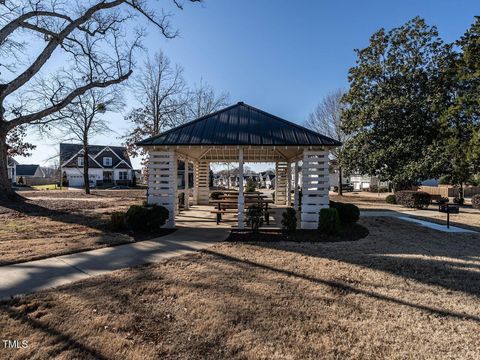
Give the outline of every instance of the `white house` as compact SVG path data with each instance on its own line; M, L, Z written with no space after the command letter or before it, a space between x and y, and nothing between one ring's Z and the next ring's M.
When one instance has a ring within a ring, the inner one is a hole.
M108 184L117 185L132 185L133 171L131 163L125 147L113 146L90 145L88 150L89 154L89 175L90 183L94 185ZM70 144L62 143L60 146L60 160L62 177L67 179L69 187L84 187L84 182L83 171L84 157L83 146L80 144Z
M363 175L356 174L350 176L350 181L355 191L372 191L374 185L378 189L388 190L389 186L389 181L381 181L377 176Z
M9 178L12 182L13 184L16 180L16 168L18 164L19 163L12 158L13 157L8 157L7 160L7 168L8 180Z

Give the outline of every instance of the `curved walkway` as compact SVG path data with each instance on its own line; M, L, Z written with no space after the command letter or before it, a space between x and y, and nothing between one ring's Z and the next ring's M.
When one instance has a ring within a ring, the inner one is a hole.
M171 257L194 252L212 245L227 238L230 230L223 228L181 228L171 234L152 240L104 248L28 262L0 267L0 299L6 299L12 296L54 287L98 275L129 267L158 262Z

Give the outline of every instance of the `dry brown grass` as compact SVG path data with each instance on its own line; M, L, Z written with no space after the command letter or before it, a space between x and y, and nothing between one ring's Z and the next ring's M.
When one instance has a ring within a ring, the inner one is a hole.
M445 234L389 218L365 218L360 222L371 231L363 240L340 243L222 243L202 253L175 258L164 263L126 270L13 300L0 306L1 339L27 339L30 345L26 350L1 350L0 355L14 359L88 359L346 359L479 359L478 332L480 328L480 234Z
M107 191L95 190L90 196L78 191L25 191L20 194L27 198L26 202L22 204L0 204L0 265L26 261L75 252L82 251L134 241L131 236L110 231L107 224L112 211L127 210L130 205L141 203L145 196L145 192L136 190L120 191Z
M443 224L446 222L446 214L438 211L438 205L430 205L428 209L419 210L406 208L399 205L393 205L385 203L385 198L387 194L383 193L378 194L366 192L360 192L358 193L347 193L343 196L334 195L330 195L331 200L335 201L352 203L358 206L361 210L368 211L379 211L386 210L404 214ZM470 228L473 230L480 232L480 211L473 209L469 204L460 208L460 214L450 214L450 220L453 225Z

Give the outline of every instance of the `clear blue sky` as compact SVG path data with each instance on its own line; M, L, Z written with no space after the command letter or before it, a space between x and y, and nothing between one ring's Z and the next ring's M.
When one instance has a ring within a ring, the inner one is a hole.
M151 27L144 44L152 54L161 48L173 62L183 65L187 82L193 85L202 78L219 91L228 91L232 102L242 101L297 123L302 123L320 99L331 90L348 87L347 75L349 68L355 64L354 49L367 46L370 35L381 27L388 29L397 26L418 15L426 19L428 24L436 25L443 39L448 42L455 40L472 24L474 15L480 15L480 0L364 0L306 0L302 1L272 0L206 0L202 5L186 3L184 11L177 11L169 7L173 12L172 25L180 30L180 37L172 40L165 39ZM42 146L31 159L18 159L23 163L41 163L54 151L52 147ZM121 133L127 126L122 115L111 115L111 126ZM120 140L110 136L101 136L95 139L97 143L120 144ZM168 0L158 1L158 6L168 3Z

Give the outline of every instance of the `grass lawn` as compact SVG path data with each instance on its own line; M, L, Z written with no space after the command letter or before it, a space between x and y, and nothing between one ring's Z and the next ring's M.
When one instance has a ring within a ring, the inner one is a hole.
M2 357L14 359L34 358L43 359L264 359L479 359L480 355L478 340L480 325L480 234L452 234L442 233L390 218L364 218L359 222L370 231L365 238L356 241L331 243L265 242L224 242L200 253L174 258L164 262L121 271L4 302L0 307L1 339L28 339L29 348L14 350L0 349Z
M15 263L75 252L82 251L135 241L132 237L128 235L111 231L107 225L112 211L127 210L131 204L141 204L146 195L144 190L114 190L106 191L98 190L92 191L92 195L86 195L80 191L55 191L23 191L19 193L28 199L24 204L0 204L0 265Z
M417 217L426 220L442 224L446 224L446 213L442 213L438 211L438 205L431 204L427 209L420 210L405 208L399 205L387 204L385 201L386 193L381 193L360 192L356 193L345 193L344 196L330 195L331 200L342 202L355 203L362 211L381 211L386 210L396 212L401 212L405 215ZM450 220L452 225L469 228L475 231L480 231L480 211L473 209L469 204L460 208L460 214L450 214Z
M61 188L55 184L50 184L46 185L36 185L32 186L33 189L40 190L67 190L67 188L65 187Z

